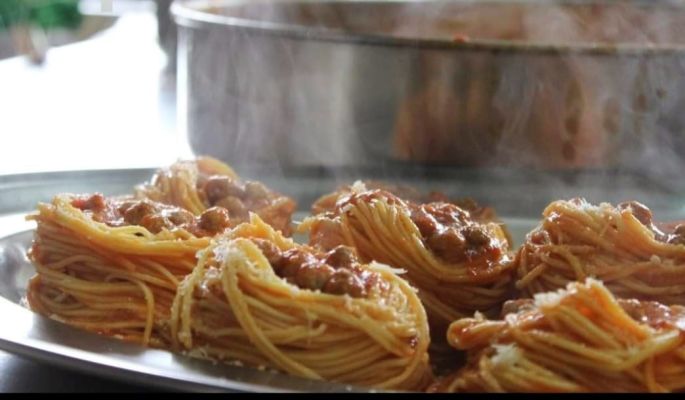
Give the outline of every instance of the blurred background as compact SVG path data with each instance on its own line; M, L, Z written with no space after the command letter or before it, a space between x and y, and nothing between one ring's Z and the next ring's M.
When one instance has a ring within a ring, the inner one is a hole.
M304 183L307 176L328 176L345 181L358 177L407 179L453 192L467 192L508 212L528 210L536 215L549 200L583 195L596 202L638 199L655 207L684 212L685 180L681 179L685 163L685 18L685 0L492 0L380 1L178 0L178 29L169 12L170 0L0 0L0 175L52 171L159 167L198 153L222 158L247 176L268 177L247 168L268 169L276 181L289 174Z
M0 174L64 170L149 167L166 164L187 153L182 140L177 140L175 125L175 90L174 61L174 33L168 11L170 0L147 1L143 0L0 0ZM164 22L158 25L158 15Z

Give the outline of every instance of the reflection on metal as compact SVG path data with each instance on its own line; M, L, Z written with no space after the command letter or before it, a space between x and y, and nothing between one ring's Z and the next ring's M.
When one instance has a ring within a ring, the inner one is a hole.
M322 392L363 391L367 389L346 385L295 378L281 374L193 359L161 350L149 349L82 331L35 314L21 305L28 281L35 271L25 255L31 241L33 224L23 219L38 201L46 201L57 192L102 192L108 195L127 193L136 184L152 176L152 169L134 169L129 170L83 171L0 176L0 314L6 322L0 329L0 349L55 365L138 384L188 391L311 391ZM518 210L523 217L516 217L505 212L500 213L511 232L515 243L519 244L536 223L547 196L556 196L535 176L526 177L526 181L511 179L503 181L483 173L442 174L438 170L430 180L406 170L394 181L413 185L422 190L443 190L451 195L468 195L480 199L489 199L497 209ZM294 217L298 221L305 215L313 199L343 183L359 177L347 174L327 175L310 170L290 171L285 176L245 171L244 176L258 177L271 186L296 198L302 211ZM668 215L683 217L682 202L678 195L660 199L670 206ZM625 186L626 196L638 198L649 194L649 187L642 187L642 192ZM571 192L556 192L562 199ZM656 209L657 215L664 216L668 213ZM588 184L585 189L590 195L593 187Z
M138 384L183 391L314 392L358 392L366 389L346 385L296 378L277 373L198 360L161 350L149 349L79 330L33 313L22 305L28 280L34 273L34 269L26 257L26 250L30 245L32 234L23 220L23 214L0 217L1 236L0 243L0 314L6 323L0 328L0 349L48 363L87 373Z
M685 104L685 44L679 32L685 20L685 9L672 2L620 2L536 1L534 6L521 6L531 1L334 1L227 0L177 2L172 9L179 25L179 110L193 150L240 164L392 167L393 163L433 165L532 167L545 170L584 168L641 171L656 179L678 176L685 166L685 139L679 134L685 126L685 116L680 111ZM468 40L454 38L465 31Z

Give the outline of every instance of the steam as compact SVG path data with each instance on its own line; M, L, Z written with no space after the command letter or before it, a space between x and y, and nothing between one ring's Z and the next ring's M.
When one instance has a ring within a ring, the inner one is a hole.
M195 152L217 156L244 170L250 167L273 170L273 176L312 167L329 172L330 184L323 190L364 177L385 178L456 195L473 196L498 207L504 213L537 215L550 200L582 196L593 202L636 200L665 211L657 216L671 217L684 211L678 199L685 190L685 179L680 179L685 163L685 7L678 1L585 3L446 1L408 3L400 9L398 3L318 2L296 8L289 1L259 1L223 9L213 2L215 12L263 23L278 24L278 31L217 28L188 30L180 39L187 54L189 135ZM422 47L421 43L394 45L367 43L388 36L395 38L466 42L459 48ZM364 33L366 43L345 39L340 32Z

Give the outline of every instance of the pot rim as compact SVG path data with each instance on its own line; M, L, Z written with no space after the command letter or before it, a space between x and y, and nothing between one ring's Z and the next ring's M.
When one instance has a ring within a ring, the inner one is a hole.
M204 11L208 7L235 7L259 4L274 4L283 5L301 3L339 3L346 2L358 4L368 3L379 4L430 2L438 3L446 0L421 0L415 1L395 0L226 0L177 0L170 6L175 22L180 26L198 29L221 28L236 29L258 34L285 37L298 40L330 42L338 42L356 45L370 45L390 47L406 47L414 49L470 50L479 51L529 53L547 53L563 55L580 54L612 56L635 56L681 54L685 52L685 44L669 44L665 45L647 44L632 44L584 43L574 44L528 43L513 41L489 39L477 39L461 42L444 39L408 38L375 33L352 33L337 29L321 27L310 27L298 24L262 21L256 19L227 16ZM650 5L663 2L665 6L682 7L685 13L685 0L632 0L632 3ZM485 0L481 3L497 4L526 3L544 3L550 0ZM563 0L558 3L571 4L593 4L612 3L606 0Z

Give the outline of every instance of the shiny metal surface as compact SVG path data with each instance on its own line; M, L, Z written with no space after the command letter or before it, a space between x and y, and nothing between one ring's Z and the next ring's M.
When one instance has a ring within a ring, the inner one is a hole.
M32 237L33 223L25 221L25 214L31 211L39 201L47 201L57 192L101 192L108 195L129 193L134 185L147 180L154 171L150 169L61 172L0 176L0 312L4 322L0 329L0 349L62 368L147 387L186 391L311 391L319 392L364 391L368 389L338 384L306 380L279 374L191 359L165 351L148 349L79 330L35 314L21 305L28 281L35 271L25 256ZM441 190L452 196L471 196L495 207L510 230L515 243L521 243L527 234L536 224L543 207L553 199L583 195L594 201L638 199L653 207L657 219L676 219L685 217L681 193L668 192L645 181L613 177L618 186L610 194L593 176L565 177L561 175L532 175L518 180L500 171L470 171L455 175L453 171L436 171L430 180L421 173L414 174L406 170L399 176L385 175L394 182L412 185L421 190ZM333 174L306 170L282 170L286 175L271 175L258 171L240 171L242 175L261 179L267 184L296 198L301 206L295 219L303 218L312 200L341 184L363 176L340 172ZM566 179L567 186L552 188L546 182ZM363 177L380 178L384 171L377 172Z
M111 195L128 193L135 184L148 179L154 171L147 169L28 174L0 176L0 314L5 322L0 329L0 349L65 369L153 388L187 391L253 391L266 392L294 391L333 392L365 391L369 389L340 384L306 380L275 373L197 360L165 351L149 349L82 331L35 314L22 305L28 281L35 271L25 255L30 245L34 223L25 221L25 215L40 201L47 201L57 192L100 192ZM296 196L304 205L315 195L336 186L335 179L311 176L263 177L267 181ZM528 219L511 219L510 223L515 236L520 240L535 221Z
M114 393L128 392L133 393L143 393L155 391L159 391L159 388L133 384L127 381L101 377L90 374L81 373L68 368L56 368L52 365L0 350L0 393L101 393L105 392Z
M351 1L231 0L227 1L178 1L172 10L179 25L179 113L193 150L242 164L350 166L385 167L394 163L551 168L609 168L643 171L658 179L675 175L685 167L685 139L679 134L685 127L685 117L680 111L685 105L685 35L680 31L685 14L681 1L631 2L536 2L554 7L558 4L637 4L669 27L663 43L597 43L590 41L509 41L496 38L455 41L460 28L444 24L435 35L430 31L433 21L450 19L448 1ZM512 16L494 13L489 26L506 25ZM405 14L414 26L402 32L401 17ZM470 4L518 4L510 1L485 1ZM391 29L382 27L389 20L395 21Z
M116 171L93 171L0 176L0 314L5 322L0 329L0 349L59 367L140 385L183 391L207 391L294 392L302 391L321 392L355 392L368 390L347 385L307 380L274 373L197 360L165 351L149 349L82 331L35 314L22 305L28 281L35 271L25 255L31 241L33 224L25 221L25 214L31 210L38 201L47 201L57 192L87 192L98 191L108 194L121 194L129 192L132 187L150 177L152 170L120 170Z

